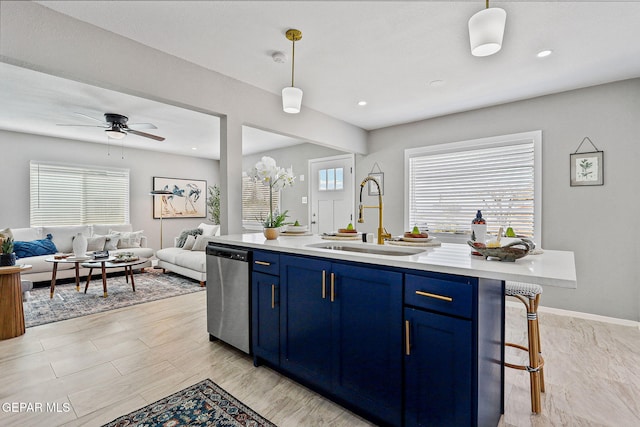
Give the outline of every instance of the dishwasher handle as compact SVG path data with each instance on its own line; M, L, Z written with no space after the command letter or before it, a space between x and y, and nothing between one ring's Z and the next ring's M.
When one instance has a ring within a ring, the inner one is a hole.
M232 260L237 261L245 262L249 262L250 251L248 251L212 245L208 245L206 249L206 254L209 255Z

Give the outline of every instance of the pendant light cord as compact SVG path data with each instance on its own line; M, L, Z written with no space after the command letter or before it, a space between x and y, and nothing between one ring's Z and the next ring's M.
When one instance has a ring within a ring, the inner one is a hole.
M294 87L294 74L295 56L295 37L292 41L292 79L291 86Z

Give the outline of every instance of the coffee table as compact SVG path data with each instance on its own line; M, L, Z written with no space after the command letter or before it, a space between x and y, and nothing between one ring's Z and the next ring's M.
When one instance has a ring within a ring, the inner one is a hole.
M133 273L133 266L145 263L149 260L146 258L141 257L135 260L124 262L115 262L113 257L106 260L93 260L89 262L84 262L80 265L85 268L90 268L84 292L86 295L94 268L101 268L103 287L103 295L106 299L108 295L107 290L106 269L111 268L124 268L125 272L125 276L128 284L130 277L133 292L135 292L135 285Z
M80 290L79 281L79 268L80 264L84 263L92 259L89 257L78 258L72 257L58 258L52 257L47 259L44 261L53 263L53 267L51 283L50 288L50 298L53 298L54 294L55 287L56 281L56 277L59 263L64 263L66 264L71 263L75 264L75 274L76 290L79 291ZM103 263L114 258L106 258L108 259L98 260Z

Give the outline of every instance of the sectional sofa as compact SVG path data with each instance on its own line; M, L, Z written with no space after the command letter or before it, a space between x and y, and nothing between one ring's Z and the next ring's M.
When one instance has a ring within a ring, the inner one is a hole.
M140 257L149 258L154 255L154 249L146 247L147 239L140 231L134 232L131 224L95 224L93 225L69 226L52 226L10 229L15 242L20 242L18 246L28 247L31 243L36 244L44 239L52 241L55 246L56 252L67 253L73 252L72 245L73 239L79 232L88 238L88 251L108 249L110 254L115 254L119 252L131 252ZM21 279L34 282L51 281L53 263L44 261L54 255L50 254L24 257L17 259L16 264L22 265L27 264L32 266L31 270L21 273ZM57 279L75 277L75 263L58 263ZM140 269L151 266L151 261L135 266ZM80 275L85 277L88 273L88 269L80 267ZM51 239L47 239L47 235L51 235Z

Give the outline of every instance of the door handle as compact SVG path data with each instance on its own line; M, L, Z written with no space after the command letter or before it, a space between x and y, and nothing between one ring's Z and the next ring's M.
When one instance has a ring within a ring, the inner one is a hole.
M322 272L322 299L326 299L326 272L324 269Z
M271 264L271 263L263 261L257 261L257 260L253 262L256 264L266 266L270 266Z
M331 302L334 302L335 298L335 274L333 273L332 272L330 277L331 295L331 299L330 297Z
M451 297L440 295L422 291L415 291L415 294L421 296L437 299L449 302L453 302L453 298Z
M275 284L272 284L271 287L271 308L274 309L275 309Z
M410 347L410 324L409 320L405 320L405 353L408 357L411 353Z

